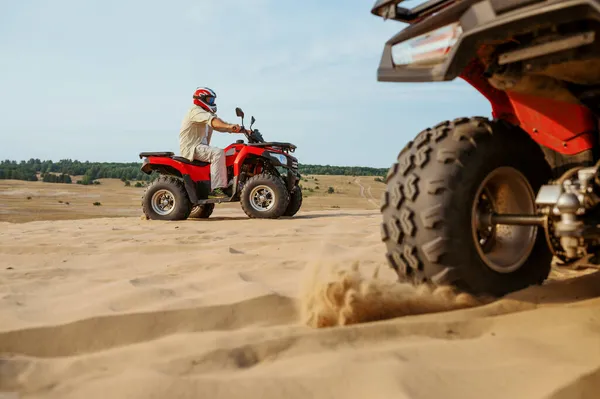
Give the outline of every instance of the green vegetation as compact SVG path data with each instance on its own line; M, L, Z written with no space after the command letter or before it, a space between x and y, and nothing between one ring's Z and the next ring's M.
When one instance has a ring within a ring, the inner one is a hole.
M71 177L67 174L62 173L61 175L49 173L45 173L41 176L43 182L58 183L64 183L69 184L73 183Z
M84 185L97 184L96 180L102 178L113 178L129 180L141 180L148 181L153 180L156 176L151 176L147 175L140 170L141 163L109 163L85 162L75 161L68 159L55 162L49 160L43 161L39 159L29 159L31 160L18 162L9 160L0 161L0 179L10 179L31 181L35 181L39 180L35 174L39 173L41 177L54 174L76 176L84 176L77 182ZM48 181L55 182L66 183L66 181Z
M325 175L348 176L386 176L389 169L381 168L364 167L356 166L341 166L321 165L299 164L299 172L303 175ZM318 178L314 180L318 183Z
M84 185L100 184L98 181L94 180L94 178L88 175L84 175L81 180L79 180L75 183L79 184Z
M129 181L152 181L158 176L155 174L147 175L140 170L141 163L115 163L83 162L68 159L55 162L48 160L30 159L26 161L14 161L8 160L0 161L0 179L10 179L32 181L38 181L37 173L44 181L58 183L69 183L64 176L84 176L76 183L85 185L94 184L100 184L95 180L103 178L113 178L120 179L124 182ZM354 176L383 176L387 175L387 170L380 168L301 164L298 171L303 175L331 175ZM313 180L318 183L318 178ZM307 181L304 177L302 181Z
M36 172L34 165L28 163L22 162L18 165L16 161L7 160L0 162L0 179L9 179L29 181L36 181L38 180Z

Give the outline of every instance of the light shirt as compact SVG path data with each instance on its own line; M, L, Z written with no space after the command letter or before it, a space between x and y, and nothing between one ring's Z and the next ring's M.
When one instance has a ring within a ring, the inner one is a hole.
M193 105L184 117L181 127L179 137L180 150L181 156L193 162L196 147L200 144L209 145L213 129L210 124L216 115L210 113L199 106Z

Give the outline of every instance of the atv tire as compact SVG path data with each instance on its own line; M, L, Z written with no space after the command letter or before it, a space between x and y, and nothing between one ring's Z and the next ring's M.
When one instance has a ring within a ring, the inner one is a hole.
M417 283L428 281L437 285L453 285L467 292L500 296L545 281L550 271L552 255L545 241L544 231L541 227L521 226L486 226L484 234L492 234L486 239L480 238L481 224L477 224L475 201L496 190L502 194L499 188L485 189L490 191L481 191L486 179L506 173L505 184L506 204L520 203L531 213L535 212L534 195L551 177L551 170L540 147L522 130L502 122L492 122L484 118L463 118L443 123L421 132L400 152L397 162L390 169L386 179L387 189L382 198L381 207L384 222L381 231L387 250L386 258L401 279ZM511 247L497 250L500 255L485 252L483 245L497 245L496 233L501 234L507 228L512 229L508 239ZM517 213L513 209L495 210L499 213ZM527 237L525 245L514 237ZM500 201L492 199L491 203L504 204Z
M189 216L189 218L205 219L210 217L213 212L215 205L216 204L206 204L204 205L194 206Z
M192 207L182 180L173 176L169 176L161 175L148 187L142 199L142 209L147 219L156 220L166 220L170 221L183 220L187 219L190 214Z
M290 195L282 179L277 176L263 173L254 176L248 179L241 192L240 202L243 210L250 218L275 219L283 216L290 202Z
M301 207L303 199L302 192L301 188L298 186L294 186L290 193L290 201L288 206L285 212L284 211L284 216L292 217L298 212Z

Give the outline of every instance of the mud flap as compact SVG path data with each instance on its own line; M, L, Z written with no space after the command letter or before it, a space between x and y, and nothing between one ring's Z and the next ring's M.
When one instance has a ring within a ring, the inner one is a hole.
M194 182L188 174L183 175L183 180L186 191L190 200L193 204L197 204L199 201L207 199L208 197L210 185L210 181L204 182L205 181Z

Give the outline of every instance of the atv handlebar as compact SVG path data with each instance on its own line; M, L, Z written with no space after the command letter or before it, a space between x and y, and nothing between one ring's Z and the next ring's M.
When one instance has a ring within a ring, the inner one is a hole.
M255 118L253 116L251 119L250 129L249 130L244 127L244 114L240 107L236 107L236 115L242 119L241 127L239 133L243 133L247 138L249 143L263 143L264 141L263 137L257 129L252 130L252 126L255 122Z
M247 138L249 143L261 143L265 141L260 133L257 129L251 130L252 129L249 130L242 126L240 130L240 133L244 133L245 137Z

